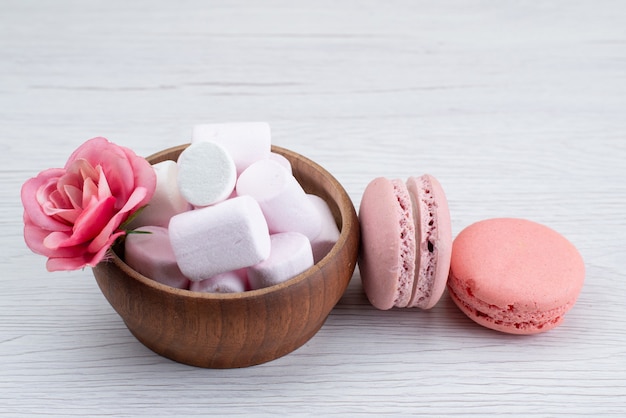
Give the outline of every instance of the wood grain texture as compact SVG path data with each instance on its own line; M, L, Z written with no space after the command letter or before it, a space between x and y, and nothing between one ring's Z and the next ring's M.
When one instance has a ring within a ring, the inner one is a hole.
M381 415L418 413L428 416L507 414L521 416L622 416L626 406L626 275L623 265L626 237L626 117L626 5L618 0L528 2L466 1L308 1L92 1L3 0L0 5L0 178L0 224L3 228L0 291L0 416L81 416L332 415ZM446 191L452 216L453 235L474 221L496 216L519 216L545 223L568 237L580 249L587 266L586 282L578 302L558 329L532 337L506 336L478 327L460 313L447 296L431 311L377 311L366 303L357 270L344 296L317 335L293 353L264 365L234 370L208 370L185 366L155 355L132 336L99 291L90 271L46 273L43 259L30 253L22 241L20 184L44 168L62 165L70 153L87 138L102 135L145 156L188 140L194 123L264 120L272 124L273 142L309 157L331 172L345 187L357 208L365 185L376 175L400 178L427 172L436 176Z

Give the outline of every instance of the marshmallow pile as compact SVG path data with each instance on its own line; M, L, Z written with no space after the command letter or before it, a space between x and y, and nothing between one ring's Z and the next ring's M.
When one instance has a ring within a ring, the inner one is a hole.
M329 207L322 198L305 192L292 173L290 162L283 156L271 151L271 137L269 124L261 122L198 125L194 127L190 144L180 155L177 161L164 161L153 165L158 180L153 198L131 223L132 233L128 234L125 243L125 259L127 264L145 276L170 286L194 291L227 293L258 289L278 284L301 273L325 256L339 238L339 231Z

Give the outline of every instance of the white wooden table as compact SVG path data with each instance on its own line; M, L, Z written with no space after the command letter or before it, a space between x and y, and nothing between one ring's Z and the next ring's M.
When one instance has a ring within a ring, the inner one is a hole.
M550 2L446 1L138 1L0 0L0 216L2 252L0 290L0 416L108 416L305 415L418 414L435 416L504 414L524 416L623 415L626 410L626 7L625 1L554 1ZM155 355L133 338L99 291L90 270L62 273L46 273L43 258L32 254L22 241L21 183L45 168L62 166L71 152L86 139L102 135L143 155L188 141L194 123L266 120L272 125L274 143L298 151L323 165L341 181L357 207L366 184L376 176L403 178L428 172L439 178L450 201L454 235L472 222L495 216L525 217L554 227L578 246L587 264L586 284L577 303L561 327L541 335L523 337L500 334L475 325L458 311L447 295L432 311L376 311L366 301L357 270L345 295L317 335L297 351L270 363L245 369L215 370L188 367Z

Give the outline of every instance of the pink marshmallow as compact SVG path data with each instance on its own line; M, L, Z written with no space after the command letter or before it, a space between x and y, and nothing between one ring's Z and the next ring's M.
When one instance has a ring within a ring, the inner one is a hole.
M321 227L320 215L312 202L307 198L306 194L296 179L278 163L269 159L265 159L256 162L250 166L239 176L236 186L238 196L249 195L259 202L271 233L290 232L299 232L312 239L319 235Z
M292 167L290 162L286 157L281 154L273 152L271 152L268 158L279 163L281 165L286 169L287 169L290 174L292 174Z
M129 228L134 229L143 226L149 225L167 227L172 216L192 209L191 205L186 201L184 197L180 194L177 181L178 177L178 164L170 159L153 165L157 180L154 194L147 206L139 212L135 219L130 223Z
M189 286L189 279L183 275L177 264L176 259L169 240L169 236L167 228L156 226L140 227L137 231L149 232L147 233L128 233L125 240L125 260L128 265L139 273L160 283L176 288L187 289Z
M236 168L233 160L227 150L222 146L213 142L203 141L192 144L181 153L178 159L178 185L181 195L191 204L198 207L208 206L227 199L233 191L236 181Z
M240 270L225 272L204 280L191 282L189 289L190 290L198 292L221 293L236 293L245 291L247 287L247 274L245 269L240 269Z
M313 256L311 246L307 237L302 234L295 232L278 233L271 236L271 249L269 258L247 269L249 284L252 289L258 289L271 286L285 281L305 271L313 265Z
M339 238L340 232L332 213L326 201L317 195L309 194L307 196L317 209L321 219L321 230L317 237L313 238L311 242L315 263L319 262L332 248Z
M200 281L225 272L253 265L267 258L270 253L270 238L267 225L261 209L256 201L249 196L240 196L215 205L179 214L170 219L169 230L171 244L179 266L182 272L193 281Z
M194 126L191 140L192 143L204 141L212 141L221 145L226 148L232 157L236 165L238 175L242 172L250 165L254 162L261 159L268 158L271 150L271 133L269 124L262 122L244 122L239 123L202 124Z

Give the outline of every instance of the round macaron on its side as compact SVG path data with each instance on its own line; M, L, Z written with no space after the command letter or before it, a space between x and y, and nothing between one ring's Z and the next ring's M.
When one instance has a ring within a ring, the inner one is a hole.
M406 183L400 180L390 180L380 177L371 181L364 192L359 211L361 231L361 244L359 258L359 266L363 287L370 302L374 307L384 310L392 308L416 307L427 309L433 307L443 294L448 275L451 249L451 232L449 210L443 189L436 179L428 174L418 177L410 177Z
M583 286L585 269L582 257L574 245L556 231L532 221L513 218L498 218L477 222L464 229L453 242L448 288L452 299L462 312L477 323L491 329L514 334L534 334L552 329L562 323L564 314L572 308Z

